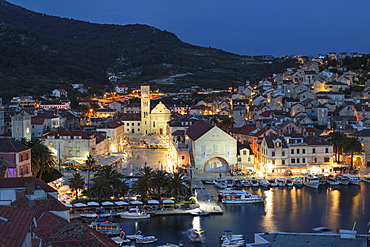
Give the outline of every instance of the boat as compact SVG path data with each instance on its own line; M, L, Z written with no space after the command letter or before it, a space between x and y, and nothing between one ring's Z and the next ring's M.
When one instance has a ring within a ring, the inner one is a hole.
M131 240L124 237L125 236L120 237L122 236L118 236L110 238L120 246L127 246L125 245L131 242Z
M259 180L254 178L253 177L250 181L251 187L259 187Z
M227 187L226 184L225 180L223 179L217 179L213 181L214 184L217 188L224 189Z
M118 213L119 216L124 219L146 219L150 218L150 214L145 213L147 212L143 212L138 208L130 208L129 211L125 212Z
M341 184L340 180L338 179L339 178L332 175L329 175L327 178L327 183L332 186L336 186Z
M278 184L275 178L269 178L268 181L270 185L270 187L277 187L278 185Z
M296 177L292 180L293 182L294 187L299 188L303 187L303 180L301 178L297 177Z
M232 192L227 195L226 194L222 200L222 203L231 204L238 204L257 203L264 202L264 201L266 197L259 197L258 195L244 194L240 194L233 192Z
M244 185L243 184L243 180L241 179L234 179L234 187L238 188L242 188Z
M139 244L147 244L156 242L158 239L154 236L138 236L135 240L136 243Z
M316 174L318 175L314 175L318 178L319 182L319 185L327 185L327 177L325 175L321 174Z
M243 190L234 190L230 188L225 188L227 189L218 191L217 195L219 199L223 199L225 195L227 195L231 193L244 194L249 194L249 193Z
M226 234L233 232L230 230L225 230L223 235L220 236L220 238L221 246L226 247L235 247L244 246L245 244L245 239L244 235L240 234Z
M339 175L338 173L337 178L340 182L341 185L349 185L349 178L340 174Z
M277 178L277 183L279 187L283 187L286 186L286 180L283 178Z
M189 229L187 232L187 236L190 242L203 242L205 240L204 231L200 230L193 229Z
M251 185L250 181L246 179L242 181L243 186L246 187L250 187Z
M320 182L318 178L318 177L312 175L308 175L306 174L304 175L303 176L303 184L308 187L311 188L313 188L318 189L320 184Z
M106 218L96 217L98 218L83 217L82 218L83 221L88 223L91 222L103 222L107 220Z
M143 237L142 233L140 230L135 233L136 234L130 235L126 235L125 237L128 239L132 240L136 240L136 238L141 237Z
M194 216L206 216L210 215L210 212L206 212L201 210L202 211L194 212L189 213Z
M285 180L286 186L291 187L295 186L294 185L294 183L292 179L290 178L288 178Z
M235 183L233 179L227 179L225 183L227 188L231 188L235 186Z
M118 223L114 223L110 221L106 221L102 222L93 222L88 225L92 228L93 228L98 231L109 236L116 236L120 235L123 230L120 227Z
M350 174L346 174L342 176L348 177L349 180L349 184L354 185L359 185L359 183L361 180L357 177Z
M270 185L270 184L268 180L266 179L260 179L259 183L260 185L261 186L266 188L271 186Z

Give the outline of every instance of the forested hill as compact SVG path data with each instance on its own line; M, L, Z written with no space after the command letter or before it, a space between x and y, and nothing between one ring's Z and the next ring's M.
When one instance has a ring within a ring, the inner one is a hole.
M257 80L261 77L270 75L274 72L280 72L285 66L291 66L294 61L275 59L267 63L261 58L255 58L228 53L217 49L196 46L185 43L172 33L145 25L116 25L98 24L47 15L31 11L4 1L0 0L0 77L1 97L12 95L37 95L50 93L52 89L57 88L69 89L71 83L83 83L90 86L93 91L103 90L111 86L106 76L107 69L111 68L115 73L123 78L122 83L131 86L146 81L160 88L164 91L194 84L210 87L227 87L234 83L241 83L247 80ZM179 74L187 74L187 76L177 76L169 85L167 77Z

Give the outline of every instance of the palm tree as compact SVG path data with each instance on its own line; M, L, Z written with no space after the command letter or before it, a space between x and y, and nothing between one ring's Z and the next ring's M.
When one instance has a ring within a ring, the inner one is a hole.
M153 171L151 167L147 166L146 165L141 173L141 176L148 177L146 178L151 178L153 173Z
M151 189L151 179L145 176L143 176L134 182L132 192L136 194L141 196L142 200L146 200L147 197L148 199Z
M333 145L334 152L335 156L335 161L338 162L340 161L340 157L342 154L344 146L346 139L345 135L343 133L339 132L334 132L330 133L330 141Z
M151 180L151 182L153 190L157 192L157 198L160 198L161 196L161 189L165 188L168 182L168 176L167 172L160 170L153 172L153 174Z
M72 174L73 177L68 180L69 184L69 188L73 190L75 190L76 196L76 201L78 198L78 190L84 188L84 180L82 176L79 172L76 172Z
M189 193L189 188L184 184L190 181L185 177L184 173L182 173L176 172L178 173L174 173L170 179L168 185L168 190L167 190L170 195L174 196L177 201L180 197L184 197L188 195Z
M124 186L124 185L121 179L123 178L123 175L116 170L115 170L113 166L105 166L102 170L97 173L96 173L94 177L97 178L105 179L108 184L110 185L113 190L113 192L112 194L116 193L118 194L122 193Z
M93 183L91 187L89 188L88 193L89 196L96 199L101 203L103 199L107 199L113 195L114 191L113 187L112 186L109 182L109 180L103 177L96 177L92 179L93 181Z
M87 155L86 165L88 168L88 178L87 183L89 187L90 185L90 172L92 167L95 163L95 159L94 158L91 154L90 152L88 156Z
M54 157L48 147L44 145L43 139L39 139L35 138L30 140L22 139L18 141L27 146L31 147L31 169L33 174L36 178L41 179L44 172L52 172L55 167L56 163Z
M353 157L355 153L362 153L363 151L361 143L358 138L353 137L349 137L345 139L344 148L344 152L348 153L352 156L351 157L350 169L354 169L353 164Z

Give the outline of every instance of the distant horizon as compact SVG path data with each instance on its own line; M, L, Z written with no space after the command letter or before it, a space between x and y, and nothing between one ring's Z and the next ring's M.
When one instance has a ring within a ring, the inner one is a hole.
M163 0L154 3L150 0L128 0L124 2L117 0L92 0L88 2L81 0L50 1L38 0L7 0L11 3L33 11L50 15L101 24L115 24L119 25L142 24L150 26L173 33L182 41L194 45L214 48L239 55L252 56L266 56L270 55L274 57L293 56L315 56L322 54L347 52L348 55L353 52L369 54L370 32L370 16L367 12L370 7L370 1L364 0L357 0L355 4L342 0L331 2L318 0L293 2L286 0L275 1L265 0L254 2L246 0L235 0L231 2L214 1L204 2L188 1L184 3L179 3L167 0Z

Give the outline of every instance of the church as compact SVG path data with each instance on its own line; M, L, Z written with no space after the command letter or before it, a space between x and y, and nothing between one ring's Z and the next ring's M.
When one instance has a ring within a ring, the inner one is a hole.
M141 84L141 90L140 115L134 114L125 116L120 119L124 122L125 128L124 133L127 134L155 135L166 135L167 124L170 120L171 112L161 101L151 110L151 100L150 87L147 83Z

